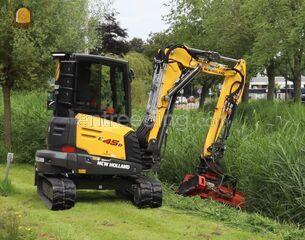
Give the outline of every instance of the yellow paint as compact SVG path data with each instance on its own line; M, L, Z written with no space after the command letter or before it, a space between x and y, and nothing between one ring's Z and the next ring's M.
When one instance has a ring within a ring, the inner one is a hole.
M59 78L60 74L60 61L58 60L55 61L56 65L55 76L55 80L56 82Z
M241 81L240 75L234 71L230 70L224 72L225 77L223 83L217 105L212 119L208 133L206 139L203 151L201 154L202 158L211 156L212 153L208 150L211 145L215 143L219 136L224 125L224 121L228 115L228 112L224 110L225 100L226 102L226 98L230 93L230 89L232 93L238 88L238 84L233 84L237 81ZM234 67L241 71L246 78L246 63L243 59ZM240 92L237 99L237 104L241 102L242 95L244 88L243 84L243 88Z
M86 169L78 169L78 173L81 174L86 174Z
M175 83L179 78L181 74L177 61L181 63L186 68L193 69L200 65L202 73L211 75L224 76L224 79L222 89L214 115L207 136L201 155L201 157L206 157L212 154L207 150L218 138L223 126L226 117L228 113L223 110L226 98L230 93L237 89L238 84L233 85L236 81L241 82L241 77L237 72L232 70L227 66L216 62L208 62L201 59L197 60L191 57L189 53L184 48L176 48L170 55L170 60L174 60L169 63L165 69L162 84L162 89L158 101L158 108L155 122L153 127L150 132L148 139L148 142L157 138L162 126L164 117L166 113L169 103L164 97L167 95L168 91L174 87ZM235 68L241 71L246 77L246 64L244 60L240 60L236 65ZM237 102L238 104L240 102L243 91L243 89L239 94Z
M124 136L128 134L129 132L133 132L134 130L126 126L103 118L97 117L92 116L84 114L77 114L76 119L78 120L76 138L76 144L77 148L82 149L86 151L91 155L113 158L122 160L126 160L125 147Z
M25 7L21 7L23 8L18 9L16 13L16 23L21 24L27 24L31 23L31 13L29 9Z
M181 70L180 70L178 65L176 61L172 63L168 64L164 72L163 81L162 79L161 94L158 100L158 108L154 125L150 132L148 139L148 142L154 139L157 139L158 135L159 132L162 126L164 117L166 113L166 109L168 108L169 102L164 99L164 98L170 89L172 89L175 83L179 78L181 74ZM180 62L184 65L190 66L194 68L196 67L196 62L192 62L192 58L184 49L180 48L177 48L170 56L171 59L177 60Z

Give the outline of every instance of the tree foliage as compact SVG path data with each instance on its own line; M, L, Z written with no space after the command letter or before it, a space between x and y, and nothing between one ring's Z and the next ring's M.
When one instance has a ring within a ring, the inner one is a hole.
M129 45L126 39L128 36L127 30L122 28L116 18L115 13L107 13L101 23L100 21L98 27L97 25L98 40L97 44L94 49L93 52L97 54L104 54L109 53L122 56L122 55L126 54L129 50Z
M305 26L304 22L305 12L305 2L301 0L280 0L276 1L250 0L246 2L245 7L248 12L249 17L253 22L253 28L256 33L256 40L252 52L252 56L259 67L266 67L270 66L270 60L276 61L276 68L286 79L294 82L295 102L300 101L301 93L301 77L304 67L304 60L305 54L304 50L305 44Z
M207 49L221 52L222 54L237 58L245 58L247 61L249 78L259 73L266 73L269 80L269 91L268 98L273 100L273 93L275 89L275 74L282 74L286 79L294 82L295 101L299 101L301 94L301 76L304 65L305 23L304 25L305 3L303 0L280 0L276 1L262 0L249 0L245 1L239 0L173 0L167 5L171 6L171 11L167 18L167 20L170 25L169 31L177 40L198 48Z
M44 1L30 0L26 1L2 0L0 4L0 83L2 87L4 107L5 139L5 144L8 150L11 150L12 137L10 95L12 87L23 89L46 88L51 68L51 53L59 50L69 52L80 51L84 51L92 46L94 41L94 28L92 28L92 22L89 17L88 4L88 0L62 1L56 0L50 1L42 0ZM15 11L24 4L31 10L32 14L31 25L26 28L19 26L15 23Z
M156 54L158 50L159 49L175 42L173 38L172 40L172 34L171 34L167 32L158 32L160 33L156 33L150 34L149 38L146 42L144 46L143 54L145 54L148 58L152 60Z
M143 52L144 42L141 38L137 38L135 37L129 41L130 52L131 51L133 51L141 53Z
M87 0L63 1L56 0L50 1L27 1L26 6L30 8L32 13L32 24L26 29L19 27L14 24L14 17L15 11L19 5L17 1L5 0L1 6L0 41L0 69L1 79L12 78L8 81L14 82L16 88L22 88L31 89L39 87L45 87L50 70L51 57L51 53L55 51L64 51L69 52L80 51L84 51L93 45L95 38L94 30L89 23ZM10 72L5 71L7 62L11 62ZM68 10L73 8L73 11Z
M132 105L135 106L145 106L150 88L152 79L152 64L146 56L140 53L134 52L128 52L130 53L126 54L124 58L129 62L130 68L134 70L135 77L132 82Z

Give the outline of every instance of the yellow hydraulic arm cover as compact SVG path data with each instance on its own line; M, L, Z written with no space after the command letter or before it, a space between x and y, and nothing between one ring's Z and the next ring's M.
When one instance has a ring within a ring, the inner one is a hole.
M234 114L235 106L240 103L242 96L244 88L246 73L246 64L244 60L239 60L235 66L233 70L229 69L225 69L223 73L224 78L217 104L210 126L205 142L203 150L201 154L201 158L210 157L212 153L211 149L213 145L218 139L220 135L226 121L231 121L230 115ZM231 122L227 122L227 124L231 124Z
M158 152L160 150L163 138L169 122L175 104L174 102L178 92L194 79L198 74L203 73L213 75L223 76L224 78L220 94L216 108L201 156L202 158L212 156L212 146L217 140L226 121L230 121L230 115L233 109L240 101L244 87L246 71L246 64L244 60L237 60L221 56L217 53L188 48L183 45L177 45L161 49L155 60L155 68L152 89L150 94L145 118L142 124L138 130L139 136L143 135L147 144L152 143L156 143ZM219 61L229 61L234 62L235 66L231 67L217 62Z

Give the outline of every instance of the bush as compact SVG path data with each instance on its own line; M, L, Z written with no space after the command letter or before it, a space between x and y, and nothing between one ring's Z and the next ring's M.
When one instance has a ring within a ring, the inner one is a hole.
M31 92L13 92L11 100L12 100L12 110L13 132L13 147L12 152L14 152L14 161L21 163L33 163L36 150L45 147L45 141L48 121L51 113L46 110L46 100L47 96L44 92L40 91L33 91ZM0 149L1 159L6 159L6 151L3 144L0 144ZM3 140L3 120L0 123L0 136ZM0 107L0 118L3 118L3 112L2 101Z

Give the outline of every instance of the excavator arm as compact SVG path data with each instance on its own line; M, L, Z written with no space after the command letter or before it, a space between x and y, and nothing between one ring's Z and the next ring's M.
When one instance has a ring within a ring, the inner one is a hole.
M182 44L161 49L156 57L155 62L152 88L150 93L144 120L137 131L141 147L147 151L155 153L153 161L159 161L160 151L165 135L167 129L170 122L176 99L177 93L192 81L195 77L201 73L212 75L223 76L224 78L220 96L218 102L206 140L204 148L201 154L202 158L212 156L214 144L219 138L222 129L224 125L228 126L231 122L232 114L241 98L245 79L246 65L244 60L237 60L224 57L217 53L188 48ZM235 65L233 68L218 62L221 61L233 62ZM223 134L224 140L226 138Z
M161 149L174 108L177 94L181 90L186 86L200 74L206 74L224 77L218 101L203 148L202 148L198 170L198 174L194 175L187 175L177 192L183 195L199 195L204 198L210 198L234 206L241 207L244 201L242 194L236 193L236 184L232 178L225 175L222 171L220 165L225 147L225 142L228 137L230 129L236 108L241 99L245 83L246 69L246 64L244 60L238 60L221 56L220 53L188 48L183 45L175 45L159 50L158 54L155 59L154 73L152 87L149 98L145 117L137 132L143 155L143 161L147 163L147 167L151 168L159 163ZM235 186L231 188L224 186L227 179ZM234 66L229 66L219 62L227 62Z

